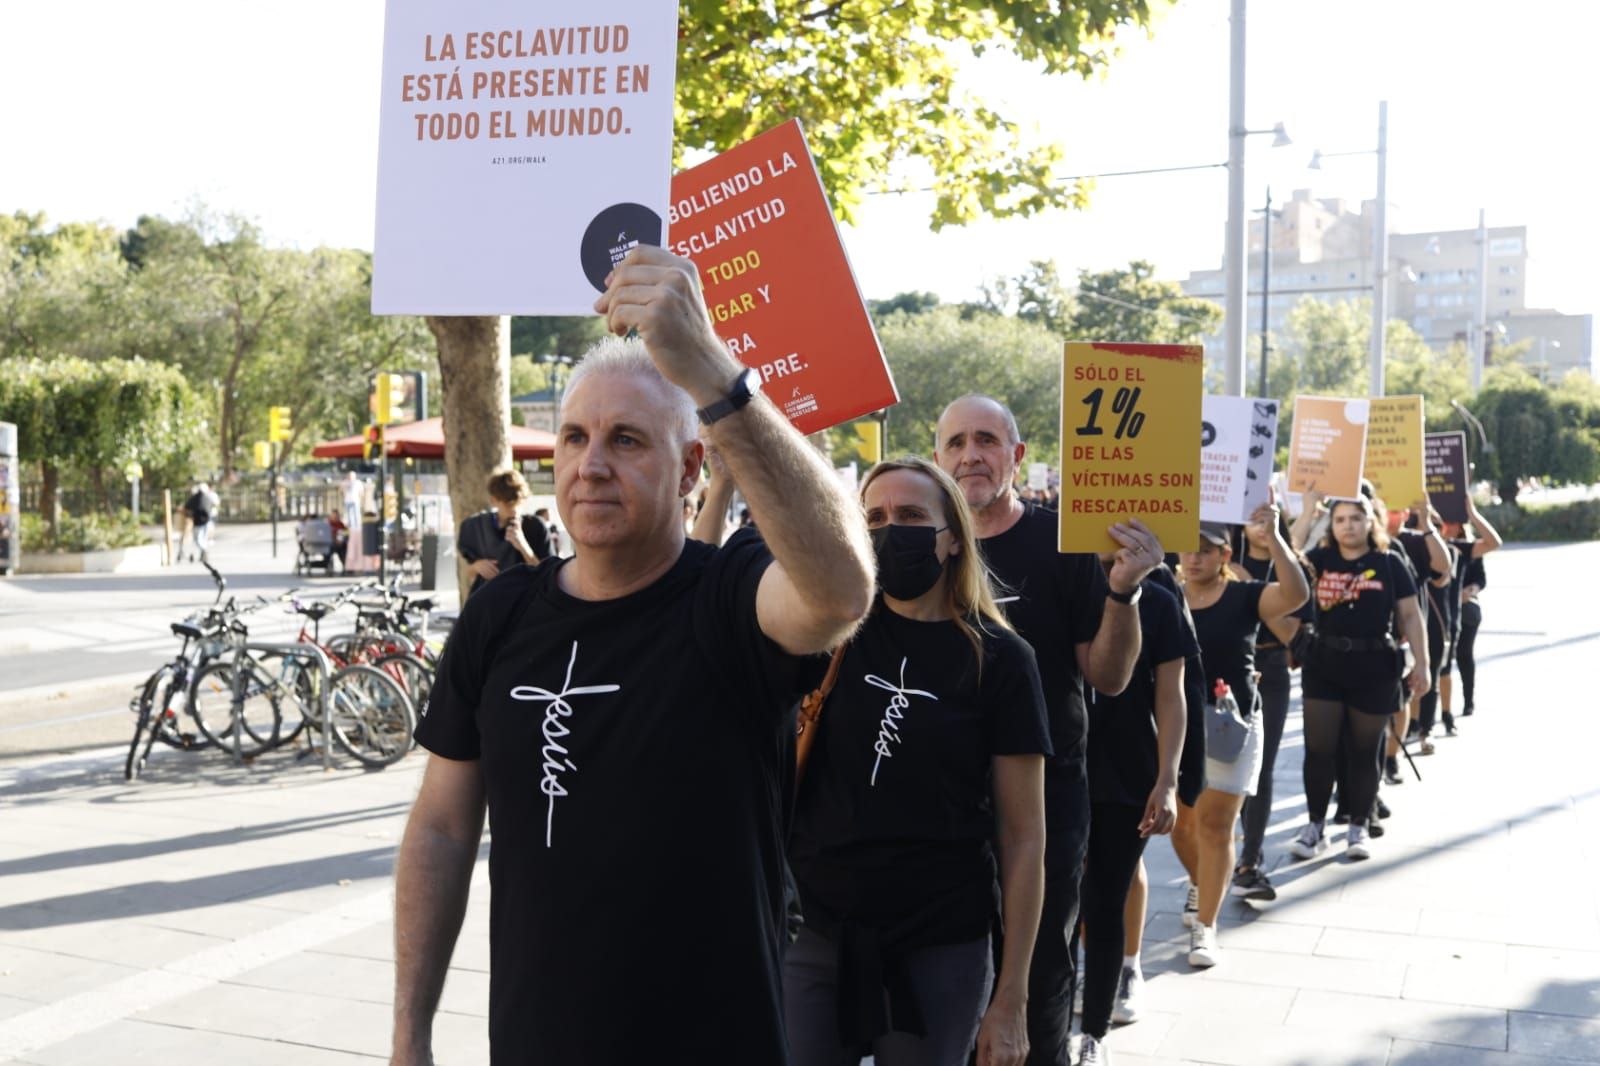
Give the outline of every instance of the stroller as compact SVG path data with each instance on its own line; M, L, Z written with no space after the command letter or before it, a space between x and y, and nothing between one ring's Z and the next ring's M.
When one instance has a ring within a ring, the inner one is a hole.
M296 526L298 553L295 569L296 576L309 575L313 570L321 569L326 575L333 576L335 560L338 560L342 570L342 561L332 523L325 516L302 519Z

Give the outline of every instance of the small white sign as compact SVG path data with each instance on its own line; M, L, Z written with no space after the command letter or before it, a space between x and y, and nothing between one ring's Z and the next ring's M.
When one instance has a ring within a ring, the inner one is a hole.
M1244 524L1259 505L1266 503L1272 478L1279 408L1278 401L1208 395L1203 398L1202 412L1200 520L1228 524Z
M678 5L674 0L605 0L533 5L513 0L388 0L385 25L372 309L375 314L497 315L501 314L588 315L611 267L636 244L664 245L670 188Z
M1033 463L1029 466L1027 488L1034 491L1046 491L1049 486L1049 468L1047 464L1041 463Z

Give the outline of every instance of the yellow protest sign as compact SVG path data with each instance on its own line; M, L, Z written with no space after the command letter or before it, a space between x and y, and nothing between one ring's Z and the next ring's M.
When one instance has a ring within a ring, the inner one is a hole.
M1168 551L1193 550L1198 540L1203 358L1200 346L1094 343L1068 343L1063 357L1061 434L1063 467L1060 489L1059 549L1064 552L1098 552L1119 547L1106 530L1114 523L1137 517L1154 531Z
M1401 509L1425 498L1425 437L1423 396L1411 395L1375 398L1370 401L1370 419L1363 473L1373 484L1375 491L1390 509Z

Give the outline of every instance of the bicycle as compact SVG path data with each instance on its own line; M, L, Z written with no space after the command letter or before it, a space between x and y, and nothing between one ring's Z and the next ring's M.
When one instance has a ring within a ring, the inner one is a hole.
M184 641L174 659L161 666L144 681L128 707L137 717L124 768L125 781L135 780L142 771L157 740L177 750L196 751L214 746L214 740L193 712L192 686L202 668L223 653L238 633L245 632L238 620L244 615L260 609L270 602L264 599L251 607L240 608L233 597L221 603L227 580L208 563L203 564L217 588L215 599L203 614L195 612L180 622L171 623L171 631ZM182 730L179 715L186 710L194 720L198 733Z

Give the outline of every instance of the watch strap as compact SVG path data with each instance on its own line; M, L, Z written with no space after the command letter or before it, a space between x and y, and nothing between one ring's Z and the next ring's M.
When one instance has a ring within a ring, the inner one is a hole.
M756 372L752 369L746 369L737 376L725 397L706 407L698 409L697 414L702 424L708 426L748 405L753 398L758 387L753 380Z

